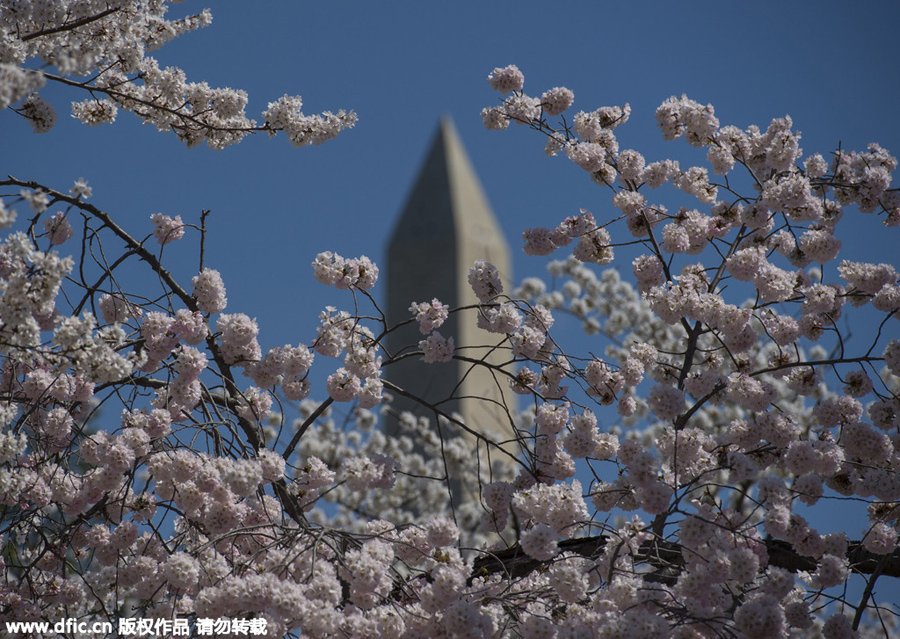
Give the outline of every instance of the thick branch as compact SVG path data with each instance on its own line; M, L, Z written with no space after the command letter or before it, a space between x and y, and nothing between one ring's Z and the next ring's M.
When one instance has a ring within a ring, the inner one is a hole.
M673 585L685 566L680 545L666 540L655 539L643 542L634 558L635 563L650 565L654 570L644 575L646 581ZM512 578L524 577L534 571L547 567L552 561L540 561L527 556L518 544L511 548L478 558L475 562L469 583L474 579L500 573ZM862 574L872 574L880 568L880 575L900 578L900 548L887 556L870 553L859 540L849 544L847 558L853 571ZM767 538L764 542L767 548L770 566L780 567L794 573L802 571L811 572L817 568L817 560L798 554L789 543ZM588 558L597 558L612 539L606 535L565 540L559 543L559 551L576 554Z
M57 33L73 30L79 27L95 22L121 10L123 7L113 7L94 15L85 17L81 19L63 24L57 27L50 28L28 34L21 37L21 41L24 42L41 37L45 37Z

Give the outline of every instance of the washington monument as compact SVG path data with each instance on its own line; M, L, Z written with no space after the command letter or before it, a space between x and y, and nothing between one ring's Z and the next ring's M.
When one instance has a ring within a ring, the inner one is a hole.
M485 260L497 267L507 291L512 277L509 248L451 120L444 116L432 141L426 157L391 236L388 249L387 318L390 326L411 318L410 303L438 299L452 309L479 303L467 281L469 270L477 259ZM447 415L458 413L467 427L501 441L511 439L510 415L514 413L514 401L505 374L467 361L484 358L497 366L510 358L508 348L491 351L504 337L476 328L477 310L473 309L452 315L439 330L442 335L454 337L457 359L444 363L423 364L420 356L410 357L385 369L388 380ZM424 338L415 322L388 336L388 349L394 354ZM397 396L393 407L435 419L435 412L422 404Z

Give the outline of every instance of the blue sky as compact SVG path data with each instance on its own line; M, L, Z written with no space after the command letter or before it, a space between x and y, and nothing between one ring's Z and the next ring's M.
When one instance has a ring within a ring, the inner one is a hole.
M887 1L852 6L845 2L615 2L513 3L435 2L247 3L222 0L213 4L213 25L175 41L155 54L164 65L179 64L191 80L246 89L250 95L249 115L257 118L268 102L286 93L303 95L306 112L352 108L360 115L357 127L324 146L295 149L282 137L254 136L222 152L183 148L171 134L160 134L125 112L114 125L91 129L68 117L68 102L82 97L65 88L45 92L60 114L60 123L49 134L37 135L10 110L0 116L0 172L66 189L81 176L94 187L93 203L115 215L137 234L149 229L149 215L160 211L196 222L201 209L211 209L207 264L223 272L232 310L259 317L264 347L312 339L316 315L324 305L350 302L313 281L309 265L317 252L330 249L348 257L363 254L383 263L383 248L442 112L451 114L514 250L516 278L542 273L546 259L527 258L520 252L520 231L531 226L549 226L584 207L603 219L610 198L565 158L545 158L541 136L522 127L499 133L484 130L478 112L498 99L484 79L495 66L518 64L533 95L560 84L575 91L575 110L630 102L632 121L617 131L622 148L637 148L650 160L682 156L690 150L683 141L663 142L654 120L655 109L666 97L683 94L714 106L722 124L766 126L772 118L791 114L807 151L860 148L873 141L900 153L898 60L900 51L894 28L900 21L900 5ZM190 1L172 7L171 15L198 11L209 5ZM883 240L864 247L887 261L891 247ZM877 231L879 223L869 216L859 228Z

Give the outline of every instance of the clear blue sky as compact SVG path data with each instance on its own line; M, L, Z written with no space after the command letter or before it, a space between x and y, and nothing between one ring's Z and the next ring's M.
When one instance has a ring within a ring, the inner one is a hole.
M182 37L154 54L165 64L179 64L192 80L247 89L250 95L249 115L257 118L268 102L286 93L303 95L306 112L352 108L360 114L357 127L321 147L293 149L283 137L254 136L222 152L183 148L171 134L160 134L125 112L114 125L91 129L68 117L68 102L83 97L63 88L45 93L60 113L60 123L49 134L37 135L10 110L0 115L0 172L67 189L77 177L86 177L94 189L93 203L117 216L138 234L149 229L149 215L159 211L197 221L201 208L211 209L208 264L224 273L231 309L259 317L264 346L311 340L317 313L326 304L343 305L348 299L313 282L309 265L317 252L329 249L350 257L363 253L383 263L383 247L442 112L451 114L514 249L516 277L540 273L546 260L524 257L518 237L526 226L551 225L584 206L601 218L610 208L609 197L565 158L546 159L540 136L521 127L501 133L484 130L478 112L498 99L484 80L493 67L514 63L526 74L526 90L533 94L561 84L575 91L575 110L631 102L632 120L618 132L622 148L638 148L652 161L685 153L685 142L662 142L653 113L663 99L680 93L713 106L723 124L766 126L771 118L791 114L807 152L862 147L873 140L900 154L899 5L895 2L723 2L716 0L681 2L389 2L248 3L223 0L214 3L185 2L170 9L173 16L212 6L214 19L211 27ZM880 259L890 258L890 247L882 240Z

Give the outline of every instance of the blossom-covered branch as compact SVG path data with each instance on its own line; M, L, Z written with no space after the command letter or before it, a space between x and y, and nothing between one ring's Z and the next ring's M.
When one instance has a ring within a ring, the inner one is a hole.
M481 111L487 129L503 130L513 121L543 133L548 156L563 154L612 195L613 222L601 226L584 210L553 228L527 229L523 234L525 253L544 256L577 241L569 259L550 263L550 274L564 280L560 291L548 292L540 281L526 281L518 294L552 309L580 316L587 332L617 337L601 358L565 373L601 404L618 405L618 476L610 480L597 473L589 495L598 511L641 510L653 516L651 525L635 524L637 537L678 544L684 560L662 603L653 588L633 600L657 607L672 632L780 636L814 627L814 621L796 611L830 597L827 590L849 579L848 543L843 533L821 534L797 510L848 498L868 503L869 521L860 523L866 535L853 552L873 553L863 563L871 576L850 618L837 611L824 623L825 636L848 636L859 628L876 582L895 555L900 524L898 460L900 341L894 339L900 307L899 277L894 265L839 260L841 222L852 215L879 213L888 229L900 225L900 191L890 187L897 160L875 143L862 153L837 150L829 163L820 153L804 158L790 117L775 119L766 130L720 125L712 106L673 96L659 107L656 118L666 140L684 137L692 147L705 148L715 179L705 166L682 167L676 160L648 161L637 150L620 148L617 134L630 115L629 104L562 116L575 102L571 90L556 87L535 98L524 92L524 76L516 66L495 69L487 79L503 96L501 104ZM637 291L610 269L597 276L591 266L611 263L616 245L638 242L645 251L631 263ZM871 307L867 322L878 327L851 342L837 322L862 305ZM801 572L801 585L788 580L778 596L765 586L779 564ZM674 186L677 212L649 199L664 185ZM737 565L762 548L753 579L736 576ZM612 227L623 222L631 238L613 241ZM636 565L641 554L634 545L625 555ZM540 411L535 415L538 436L544 428ZM522 378L538 378L524 368ZM720 613L732 621L712 621Z
M172 131L189 147L204 144L218 150L239 142L253 131L274 135L282 130L294 146L321 144L356 124L356 113L343 111L304 116L300 97L286 95L268 105L262 125L245 116L248 96L245 91L228 88L213 88L204 82L189 82L181 68L159 66L157 60L147 54L186 33L209 25L213 19L209 10L174 20L165 18L170 3L157 0L76 1L58 0L38 3L13 3L0 8L0 108L12 107L40 133L48 132L57 122L56 109L38 93L48 80L72 88L91 96L72 104L72 115L91 127L115 121L119 108L132 112L161 131ZM28 65L29 60L40 60L41 66Z

